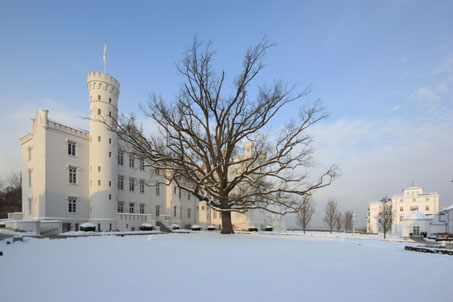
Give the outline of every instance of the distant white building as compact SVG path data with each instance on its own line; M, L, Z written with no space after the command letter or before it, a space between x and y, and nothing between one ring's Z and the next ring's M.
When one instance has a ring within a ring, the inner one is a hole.
M391 234L402 236L403 230L403 220L413 212L417 211L425 215L432 216L439 212L439 194L435 193L424 193L422 187L411 187L404 189L401 195L395 195L391 197L392 209L394 214ZM380 233L382 230L378 222L378 215L381 207L380 202L371 202L368 210L367 225L367 231L373 233Z
M48 110L39 110L35 118L31 119L30 133L21 138L22 162L22 213L10 213L7 227L49 234L77 230L82 223L89 222L96 225L98 231L125 231L136 230L144 223L155 225L159 222L166 225L177 224L182 227L197 224L204 226L214 224L220 227L221 215L203 202L201 203L187 192L179 189L175 184L164 186L166 171L149 168L144 161L127 153L127 147L103 122L109 123L118 116L118 104L120 92L120 83L113 77L103 72L90 72L87 76L87 86L89 94L89 131L74 128L49 119ZM272 214L258 211L246 214L232 213L233 228L246 229L251 225L261 226L282 220L281 218L272 220ZM251 152L248 145L245 152Z

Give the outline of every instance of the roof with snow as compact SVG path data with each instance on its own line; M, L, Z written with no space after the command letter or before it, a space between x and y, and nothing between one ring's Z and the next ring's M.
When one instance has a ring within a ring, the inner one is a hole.
M417 210L411 213L403 218L403 220L431 220L431 218L423 214Z

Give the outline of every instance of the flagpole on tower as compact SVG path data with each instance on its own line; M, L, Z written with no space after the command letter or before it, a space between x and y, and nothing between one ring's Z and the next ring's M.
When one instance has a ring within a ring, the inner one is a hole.
M107 41L105 41L104 52L103 56L104 66L104 74L106 71L106 64L107 48Z

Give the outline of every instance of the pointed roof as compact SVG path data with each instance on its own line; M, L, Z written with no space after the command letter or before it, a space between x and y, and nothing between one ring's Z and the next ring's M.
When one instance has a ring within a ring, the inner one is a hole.
M411 213L403 218L403 220L430 220L432 219L417 210Z

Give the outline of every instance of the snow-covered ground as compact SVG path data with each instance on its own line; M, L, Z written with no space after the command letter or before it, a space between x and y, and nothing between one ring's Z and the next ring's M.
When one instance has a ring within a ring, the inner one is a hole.
M45 239L31 239L7 245L5 240L0 242L0 249L4 254L0 259L0 301L179 301L370 301L453 301L453 256L408 252L403 249L407 243L328 236L300 236L252 234L221 235L217 233L202 232L200 233L133 236L118 237L114 236L74 238L53 240Z

